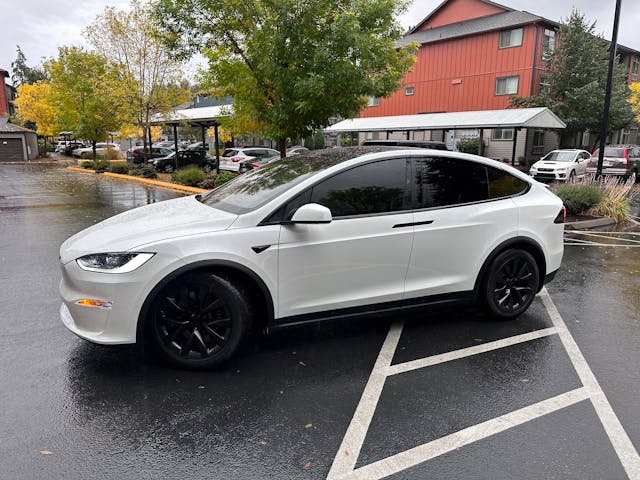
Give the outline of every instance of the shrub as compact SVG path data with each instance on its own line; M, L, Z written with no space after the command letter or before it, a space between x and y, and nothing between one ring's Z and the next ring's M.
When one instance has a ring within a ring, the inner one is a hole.
M120 174L128 174L129 172L129 165L123 162L119 162L121 163L111 163L109 170L110 172Z
M94 162L92 161L82 161L80 164L81 167L87 169L93 169L94 167Z
M108 169L110 166L110 162L107 160L102 159L100 160L95 160L93 163L93 169L98 170L104 171Z
M480 137L466 137L460 139L457 144L457 149L459 152L473 154L478 154L480 142Z
M603 180L596 183L596 184L604 194L604 198L595 206L590 209L587 213L595 216L600 216L611 217L617 222L628 220L630 217L630 200L638 193L634 188L634 182L630 179L625 182L620 181L614 177L608 177Z
M117 150L113 148L107 148L107 150L100 156L103 158L109 160L113 160L120 159L120 152Z
M562 200L569 214L577 215L585 212L602 201L604 195L600 189L592 185L580 184L571 184L569 185L560 185L556 187L555 192Z
M217 187L235 178L237 176L233 173L227 172L219 174L215 178L214 183L214 187Z
M319 149L323 149L325 145L324 136L322 131L316 131L304 138L304 146L311 150Z
M153 179L157 178L157 172L154 167L147 165L138 165L133 168L129 170L129 175L138 176L144 178L149 178Z
M176 171L173 176L174 180L178 183L189 186L196 186L198 183L204 181L205 175L203 171L197 168L192 167Z

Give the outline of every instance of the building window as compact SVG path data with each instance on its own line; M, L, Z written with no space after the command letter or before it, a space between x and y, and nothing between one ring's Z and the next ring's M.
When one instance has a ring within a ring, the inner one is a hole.
M518 90L519 76L512 76L508 77L496 78L495 95L510 95L517 94Z
M634 81L638 81L639 66L639 62L637 58L634 57L631 64L631 80Z
M555 50L555 31L550 29L544 29L543 49L542 56L543 60L548 61L553 58L553 54Z
M414 87L406 87L405 90L405 96L413 96L414 94Z
M532 154L543 154L545 149L544 142L544 136L545 132L541 129L537 129L533 131Z
M380 104L380 99L379 97L369 96L367 100L367 106L370 107L375 106L379 106Z
M539 93L548 93L550 90L550 83L548 78L544 76L541 76L539 82Z
M493 129L492 132L492 140L513 140L513 129Z
M521 46L523 39L523 28L516 28L518 29L509 30L500 32L499 43L499 49Z

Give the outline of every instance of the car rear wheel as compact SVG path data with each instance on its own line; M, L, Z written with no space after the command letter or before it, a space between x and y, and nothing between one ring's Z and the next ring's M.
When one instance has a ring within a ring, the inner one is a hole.
M205 370L218 366L230 357L237 349L251 322L251 308L241 286L215 274L199 273L181 277L171 282L159 292L152 304L149 333L152 346L162 359L176 367L195 370Z
M174 166L170 163L168 163L164 165L163 170L166 173L172 173L174 170Z
M532 255L523 250L515 249L510 249L499 254L490 265L486 275L481 294L481 298L484 309L488 314L499 319L506 320L514 319L525 311L530 305L538 289L539 283L539 270L536 262Z
M206 163L208 164L204 164L203 169L204 172L206 173L210 173L213 169L213 165Z

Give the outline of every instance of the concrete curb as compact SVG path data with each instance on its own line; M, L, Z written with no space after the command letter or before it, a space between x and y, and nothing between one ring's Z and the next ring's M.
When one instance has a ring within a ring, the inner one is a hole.
M593 228L612 225L617 223L613 218L606 217L604 218L599 218L588 220L572 222L565 223L565 230L580 230Z
M199 194L208 192L210 190L165 182L157 180L138 177L127 175L108 172L104 172L103 175L109 177L121 180L133 181L147 185L162 188L170 189L181 193L194 194ZM65 167L69 170L84 173L89 173L93 174L97 173L96 170L82 168L80 167L73 167Z

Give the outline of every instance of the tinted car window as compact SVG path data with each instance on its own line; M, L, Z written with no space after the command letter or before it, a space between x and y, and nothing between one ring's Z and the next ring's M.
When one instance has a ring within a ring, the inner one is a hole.
M362 165L340 173L328 179L313 187L311 198L311 202L320 204L330 209L333 217L361 215L400 211L407 208L406 196L407 188L407 159L391 159Z
M529 185L528 183L518 178L503 170L491 167L486 167L488 171L489 189L489 197L492 199L496 199L520 194L524 192L528 189Z
M466 160L447 158L420 158L414 160L413 176L414 184L414 209L441 207L487 200L489 197L487 171L484 165Z

